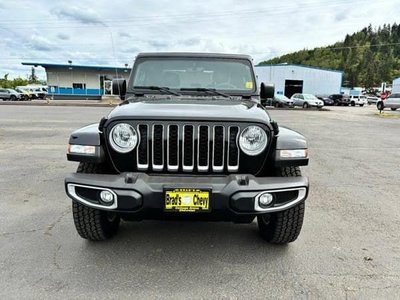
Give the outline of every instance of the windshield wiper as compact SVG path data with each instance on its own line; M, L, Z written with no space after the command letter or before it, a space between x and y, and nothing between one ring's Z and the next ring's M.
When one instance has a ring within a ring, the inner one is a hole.
M180 91L194 91L203 92L216 95L219 95L224 97L231 98L231 96L227 94L220 92L215 89L211 88L181 88Z
M169 94L177 96L181 96L182 95L178 93L171 90L167 87L153 86L135 86L132 88L137 89L144 89L155 90Z

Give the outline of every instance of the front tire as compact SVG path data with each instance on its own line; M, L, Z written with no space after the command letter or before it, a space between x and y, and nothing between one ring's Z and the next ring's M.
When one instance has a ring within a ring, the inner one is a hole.
M303 222L305 209L305 203L303 202L289 209L280 212L262 215L257 216L259 231L262 238L267 241L274 244L286 244L295 241L300 234ZM278 175L282 177L294 177L301 176L301 172L299 167L295 167L286 167L278 169Z
M78 233L82 238L96 241L107 240L116 234L119 228L120 220L120 216L115 213L92 208L75 201L72 201L72 210L75 227ZM97 164L80 162L76 173L86 173L91 174L102 173L102 166Z
M397 108L391 108L392 111L396 111Z

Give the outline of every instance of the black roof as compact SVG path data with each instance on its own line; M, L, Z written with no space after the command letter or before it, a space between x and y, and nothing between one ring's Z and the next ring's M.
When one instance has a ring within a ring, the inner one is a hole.
M145 57L184 57L197 58L195 57L204 58L224 58L239 59L243 59L252 60L252 57L248 55L240 54L215 53L205 53L185 52L149 52L145 53L139 53L136 58Z

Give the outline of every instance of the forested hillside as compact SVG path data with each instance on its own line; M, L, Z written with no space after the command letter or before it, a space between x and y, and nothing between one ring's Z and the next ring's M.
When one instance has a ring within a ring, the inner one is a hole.
M400 25L394 24L392 25L386 24L375 29L370 25L362 30L351 35L346 35L344 41L325 47L309 50L305 49L300 51L288 54L259 63L261 64L271 64L286 63L301 64L319 67L335 69L344 71L344 85L350 87L361 86L367 88L380 86L381 82L386 82L391 83L393 79L400 76Z

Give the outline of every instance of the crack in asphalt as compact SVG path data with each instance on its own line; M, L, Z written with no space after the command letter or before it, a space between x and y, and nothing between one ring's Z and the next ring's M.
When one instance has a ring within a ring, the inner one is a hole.
M57 245L57 247L54 252L53 255L53 264L56 268L56 269L60 270L62 269L58 262L57 261L57 257L59 252L61 248L61 245Z
M54 222L49 224L46 229L41 228L26 230L17 231L13 232L4 232L0 233L0 237L5 237L20 234L29 233L33 233L43 231L45 235L52 235L51 232L58 223L61 222L62 218L70 212L69 206L67 206L60 216Z
M42 229L32 229L30 230L25 230L13 232L6 232L0 233L0 237L4 237L18 234L28 233L32 233L44 230Z
M313 272L309 273L292 273L293 275L298 276L316 276L335 277L333 278L352 276L352 277L369 278L377 277L382 278L392 278L397 279L395 278L400 278L400 274L371 274L358 274L354 273L334 274L327 274L315 272L316 273Z
M345 298L346 300L350 298L351 299L356 296L355 294L361 291L366 290L371 290L378 291L392 289L392 288L395 289L400 287L400 285L388 285L390 286L378 287L372 287L368 286L358 287L344 287L343 290L345 294Z
M56 220L56 221L48 225L47 228L44 233L46 235L52 235L51 232L54 228L62 219L62 218L70 212L70 208L71 207L67 206L62 213Z

